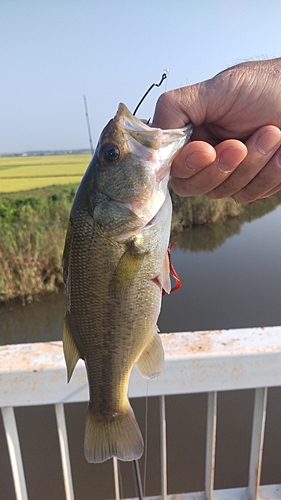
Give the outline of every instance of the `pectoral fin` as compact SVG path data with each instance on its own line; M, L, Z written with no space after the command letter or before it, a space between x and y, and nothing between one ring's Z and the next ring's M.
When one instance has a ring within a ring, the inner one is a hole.
M65 319L64 323L63 332L63 348L67 369L67 381L69 382L71 378L74 369L80 357L78 350L70 332L67 324L67 320Z
M129 287L134 280L136 276L146 254L145 253L133 254L130 251L126 250L119 262L112 278L111 285L121 291Z
M164 352L162 342L159 335L156 330L151 336L149 340L141 354L136 363L137 368L144 377L148 378L152 378L158 376L162 372L164 364Z

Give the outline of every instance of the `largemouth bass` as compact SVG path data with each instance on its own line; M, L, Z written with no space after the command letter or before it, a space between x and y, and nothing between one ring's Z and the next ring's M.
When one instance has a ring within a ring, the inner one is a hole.
M113 456L125 461L137 459L143 454L143 440L134 414L127 396L130 373L135 362L142 375L149 378L157 375L162 371L164 357L162 345L156 324L160 312L162 291L169 293L171 288L168 252L172 206L167 186L172 161L180 148L186 143L192 132L191 124L179 130L163 130L150 127L131 114L124 104L120 104L116 115L102 131L95 153L84 175L76 194L71 211L64 252L63 261L66 296L66 310L63 337L63 345L69 381L79 357L85 361L90 393L86 419L84 450L86 459L90 462L102 462Z

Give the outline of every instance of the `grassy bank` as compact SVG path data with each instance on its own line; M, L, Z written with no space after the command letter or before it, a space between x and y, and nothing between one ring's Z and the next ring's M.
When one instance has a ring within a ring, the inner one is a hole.
M184 198L178 196L172 191L171 195L173 203L173 213L172 232L175 233L181 232L185 228L207 224L211 224L219 221L223 221L228 218L238 216L244 211L246 206L236 202L231 198L216 200L211 200L204 196L196 196Z
M34 191L35 192L0 197L0 301L4 302L16 298L23 302L32 300L34 296L47 291L53 291L62 283L61 260L63 246L70 208L76 188L72 186L62 186Z
M23 302L32 300L34 296L47 291L54 291L62 282L61 258L67 224L71 205L76 188L90 160L90 154L66 154L62 155L51 155L0 157L0 303L16 298Z
M8 194L0 194L0 302L5 302L11 299L19 299L22 303L33 300L34 296L49 291L53 291L62 284L62 277L61 260L69 214L77 185L70 185L54 186L20 193ZM237 225L244 223L241 214L248 220L258 217L276 207L281 201L281 194L272 197L249 205L241 205L236 203L231 199L214 201L203 197L179 198L172 193L174 206L172 228L173 237L187 227L217 222L236 215ZM191 235L187 233L188 245L192 243Z

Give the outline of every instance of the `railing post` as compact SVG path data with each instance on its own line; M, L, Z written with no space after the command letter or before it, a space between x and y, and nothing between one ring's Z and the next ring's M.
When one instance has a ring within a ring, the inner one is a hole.
M249 471L249 478L248 487L250 500L257 500L259 497L259 490L261 470L263 448L264 434L266 415L267 393L267 388L259 388L255 390L255 397L253 418L251 447Z
M209 392L208 395L207 423L206 442L206 450L205 473L205 494L206 500L212 500L213 496L214 482L215 460L216 438L217 411L217 392Z
M69 453L67 434L63 404L59 403L55 405L55 409L60 448L62 465L64 484L65 490L66 500L74 500L74 493L72 479L70 460Z
M26 485L23 467L22 460L21 452L14 411L13 407L6 407L1 409L9 452L12 470L13 477L16 496L17 500L28 500Z
M118 465L118 459L115 457L113 457L113 468L114 480L115 496L115 500L120 500L120 491L119 484Z

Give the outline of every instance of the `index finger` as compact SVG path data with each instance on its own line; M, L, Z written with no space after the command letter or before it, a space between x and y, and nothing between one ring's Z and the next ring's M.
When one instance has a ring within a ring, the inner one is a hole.
M176 128L180 128L184 127L187 123L191 121L189 116L187 114L182 108L179 103L179 99L178 95L181 89L178 89L163 93L158 99L156 104L155 111L152 123L152 126L164 129Z
M185 179L191 177L204 168L210 165L215 161L216 157L216 152L214 148L208 143L203 141L194 141L185 145L181 150L174 160L172 166L171 171L171 175L180 178Z

